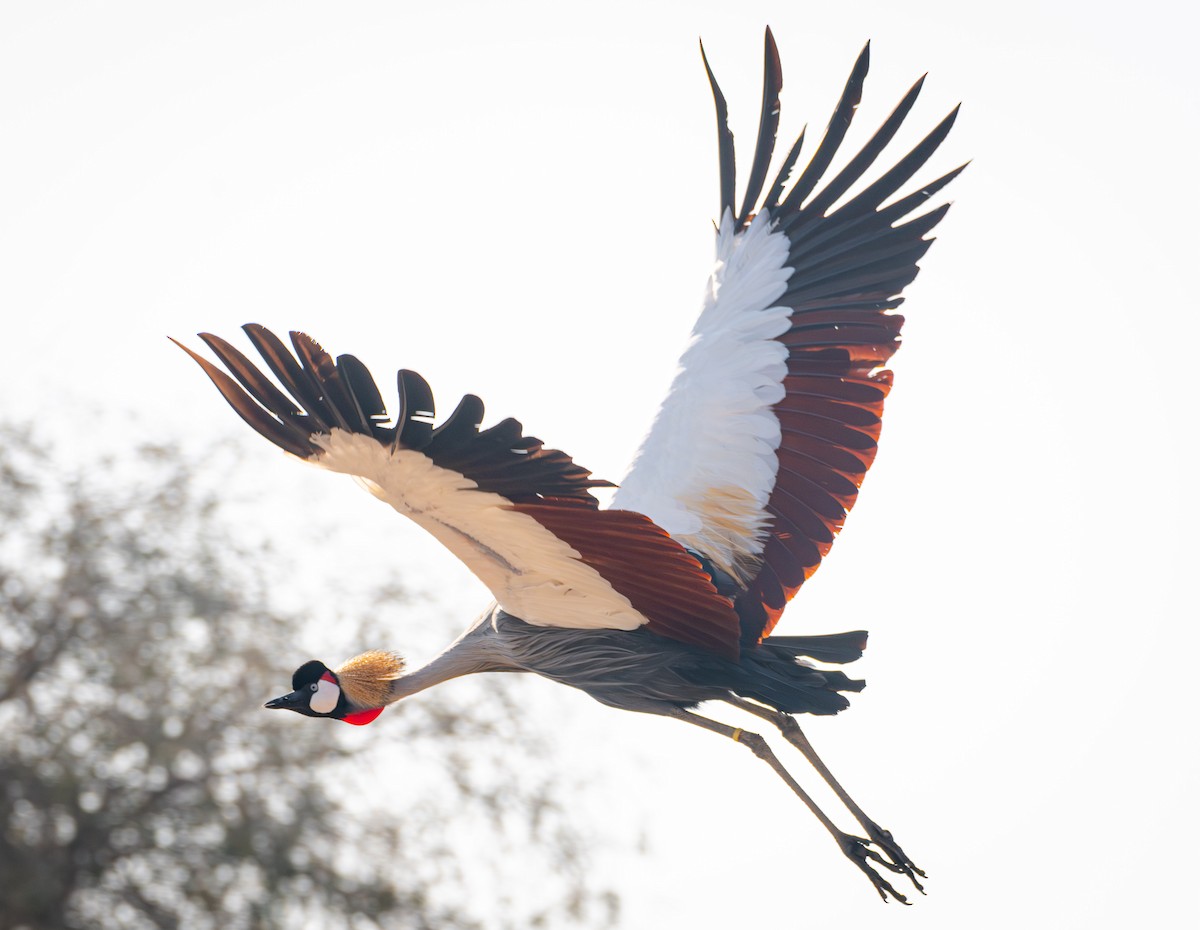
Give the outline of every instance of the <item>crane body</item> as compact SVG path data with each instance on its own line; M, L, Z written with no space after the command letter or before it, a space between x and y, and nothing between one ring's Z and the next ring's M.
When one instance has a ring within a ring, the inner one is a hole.
M243 327L268 372L218 335L200 334L223 368L183 346L246 423L285 451L329 471L351 475L378 498L420 525L472 570L496 601L440 656L412 671L395 652L369 651L334 669L312 659L293 673L292 691L265 706L362 725L377 719L385 706L459 676L487 672L530 672L583 691L610 707L671 717L740 742L770 766L811 811L884 899L909 903L883 873L903 875L920 891L923 873L890 835L863 812L816 754L793 714L837 714L864 684L834 667L860 658L868 636L863 630L821 635L774 635L784 608L829 552L874 457L883 405L893 380L884 366L898 347L903 318L894 312L949 204L909 218L963 169L956 169L906 195L894 196L946 138L957 108L912 149L868 184L864 178L915 103L922 77L859 151L827 178L859 103L869 58L864 48L815 152L802 170L795 170L805 133L793 144L769 189L766 184L778 126L782 72L773 36L767 29L761 123L742 206L736 207L733 147L724 98L704 57L717 111L721 198L716 260L699 317L674 382L610 507L601 509L592 490L612 486L530 435L511 417L483 430L484 403L470 394L437 424L432 390L413 370L398 372L395 415L389 415L373 377L353 355L333 357L303 332L290 333L291 350L265 326ZM864 836L843 832L814 802L759 735L697 713L698 707L722 702L765 720L804 755L857 821Z

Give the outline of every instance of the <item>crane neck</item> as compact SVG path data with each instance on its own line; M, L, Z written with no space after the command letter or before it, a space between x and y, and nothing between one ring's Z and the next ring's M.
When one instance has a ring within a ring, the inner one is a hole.
M468 633L426 664L402 675L393 681L387 703L394 702L454 678L485 671L497 670L501 667L488 660L477 638Z

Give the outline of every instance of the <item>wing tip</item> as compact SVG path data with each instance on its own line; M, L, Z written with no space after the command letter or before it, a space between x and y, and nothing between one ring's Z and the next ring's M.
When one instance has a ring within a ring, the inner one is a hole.
M770 61L777 72L781 72L781 61L777 44L772 31L771 26L766 25L764 35L764 48L766 60Z
M183 350L197 363L235 412L252 428L262 436L283 450L303 459L308 459L315 450L310 441L293 425L288 423L260 404L231 377L215 365L195 352L178 340L168 336L173 343ZM200 333L198 337L203 338L208 334Z

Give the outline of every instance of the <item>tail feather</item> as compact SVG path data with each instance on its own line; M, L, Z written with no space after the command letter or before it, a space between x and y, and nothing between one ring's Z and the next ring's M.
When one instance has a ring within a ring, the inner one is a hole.
M849 700L840 692L847 691L862 691L865 681L850 679L841 672L831 672L794 665L786 681L781 677L756 675L743 686L734 689L740 696L759 701L789 714L806 713L816 715L835 715L849 707Z
M844 664L852 662L860 658L866 648L868 633L860 630L836 634L801 636L772 636L762 641L761 646L769 648L775 647L794 656L804 656L818 661L836 664Z
M816 668L799 660L802 655L833 662L851 661L859 657L865 645L866 633L858 631L850 633L805 637L770 637L754 649L743 652L740 668L746 673L733 690L741 696L765 703L787 713L835 714L849 707L849 700L840 692L859 692L865 687L865 681L851 678L839 670Z

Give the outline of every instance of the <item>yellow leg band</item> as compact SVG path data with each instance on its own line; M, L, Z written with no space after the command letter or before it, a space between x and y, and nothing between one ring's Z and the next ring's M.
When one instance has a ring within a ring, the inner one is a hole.
M732 734L732 739L735 741L740 741L744 731L740 728L735 728Z

